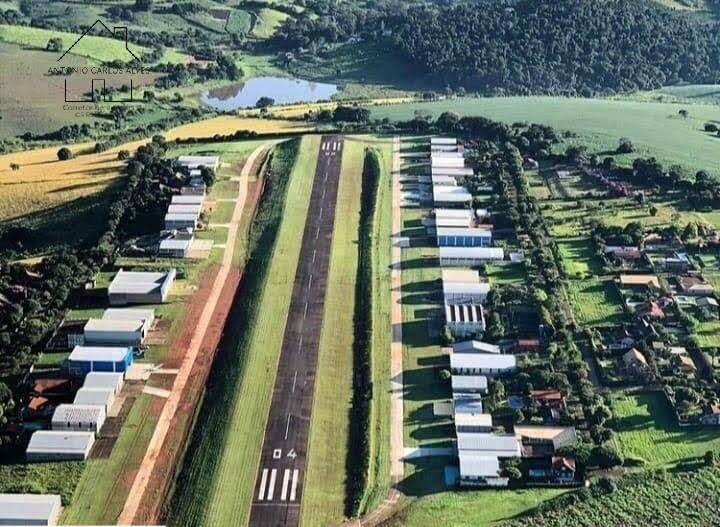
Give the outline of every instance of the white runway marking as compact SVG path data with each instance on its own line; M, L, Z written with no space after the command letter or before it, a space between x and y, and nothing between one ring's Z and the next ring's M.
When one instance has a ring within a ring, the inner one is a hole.
M312 275L309 275L308 288L309 289L313 288L312 287Z
M315 238L317 239L319 236L320 227L318 226L316 231L316 235Z
M302 347L303 337L301 334L298 344L298 350L301 351L302 351Z
M258 500L262 501L264 498L267 483L268 469L263 469L261 479L258 497Z
M290 469L285 469L284 472L281 493L281 501L285 501L287 500L287 496L288 486L290 478L290 473L291 473Z
M272 469L270 475L269 487L268 489L267 496L267 500L270 501L273 499L277 473L277 469Z
M323 212L323 208L321 207L319 214L319 218L317 219L321 220L322 218Z
M295 501L296 497L296 493L298 482L299 469L294 469L293 472L292 482L290 494L290 501Z
M317 250L313 249L313 255L312 262L315 263L316 255L316 251Z
M285 436L285 440L287 440L288 435L290 426L291 414L288 414L287 418Z
M303 318L306 318L307 313L308 309L308 304L306 301L304 309L304 313Z
M292 389L293 394L296 388L297 376L297 369L294 374L292 388Z

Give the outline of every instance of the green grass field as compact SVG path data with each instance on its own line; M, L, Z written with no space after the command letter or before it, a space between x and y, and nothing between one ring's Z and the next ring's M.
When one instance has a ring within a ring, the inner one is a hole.
M670 406L662 394L656 392L627 395L619 394L613 398L612 405L614 416L614 428L617 432L614 440L621 449L625 456L644 460L647 467L669 466L673 464L702 456L708 450L717 450L720 446L720 435L711 427L678 427Z
M610 326L623 322L624 316L621 300L613 284L606 280L601 280L594 276L580 280L572 279L566 282L566 287L576 320L580 324L594 326Z
M356 141L344 143L341 178L339 184L331 255L319 352L309 446L307 475L302 506L302 525L316 527L339 523L344 517L346 489L347 459L352 398L354 325L353 321L358 258L358 235L364 144Z
M49 493L58 494L62 497L63 506L67 506L73 500L73 494L84 469L85 463L76 461L29 463L22 461L16 463L5 460L0 465L0 493Z
M637 149L637 153L618 157L619 161L628 162L639 155L653 155L666 165L681 164L694 171L704 169L714 173L720 172L720 159L716 154L720 139L701 131L705 121L720 121L720 108L714 105L702 104L678 104L616 100L549 97L510 97L476 98L465 97L433 102L371 107L373 118L412 119L416 111L428 112L437 118L443 111L453 111L463 115L481 115L508 123L523 121L547 124L559 130L571 130L579 136L566 142L587 145L592 152L605 151L616 148L620 137L630 137ZM678 116L678 112L682 107L689 112L689 117L685 119Z
M261 8L257 14L258 18L252 32L255 37L262 39L266 39L272 36L279 25L289 17L289 14L270 8Z
M217 429L219 433L209 434L199 431L184 469L168 520L169 525L242 525L247 521L265 424L267 417L294 280L319 146L319 136L304 137L289 180L283 215L265 282L260 284L259 299L247 334L242 335L243 349L239 351L240 364L234 364L238 373L224 372L223 376L236 384L226 384L208 396L203 406L203 429Z

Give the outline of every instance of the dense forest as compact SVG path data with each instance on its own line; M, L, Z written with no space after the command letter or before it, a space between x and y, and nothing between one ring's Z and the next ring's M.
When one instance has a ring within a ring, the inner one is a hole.
M480 4L465 4L442 8L391 3L362 8L345 6L328 15L312 19L308 17L289 21L276 33L275 44L288 49L307 46L314 42L336 43L355 37L371 39L384 38L424 77L442 87L447 86L485 93L508 93L591 94L654 88L679 82L714 83L720 81L720 26L717 22L669 10L649 0L521 0L517 2L491 0Z

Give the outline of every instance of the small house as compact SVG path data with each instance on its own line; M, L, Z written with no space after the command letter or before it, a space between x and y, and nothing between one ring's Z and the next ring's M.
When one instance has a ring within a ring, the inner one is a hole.
M644 355L634 347L620 357L619 364L620 373L625 376L630 377L641 377L650 373L651 369Z
M702 297L712 296L714 292L713 286L705 282L700 276L681 276L677 278L678 285L680 289L685 295L696 296L704 296Z
M91 372L97 371L106 372L126 372L134 362L133 351L131 347L112 347L90 346L76 346L73 350L68 358L68 368L71 375L83 376Z
M192 244L193 239L180 239L174 238L172 239L165 239L160 242L158 254L160 257L177 258L188 258Z

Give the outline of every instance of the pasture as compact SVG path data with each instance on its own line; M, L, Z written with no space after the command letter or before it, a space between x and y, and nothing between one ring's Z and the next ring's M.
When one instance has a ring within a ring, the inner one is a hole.
M190 447L190 455L184 467L168 521L170 525L205 525L209 524L240 525L247 521L263 435L291 296L311 187L319 146L319 137L303 137L298 156L293 165L285 197L275 196L285 201L282 218L264 282L257 284L258 297L253 300L251 315L241 339L232 370L221 372L224 381L208 394L201 410L203 417L199 426L216 430L214 434L198 433Z
M483 98L461 97L432 102L420 102L408 104L371 107L372 117L377 119L408 120L413 118L416 112L429 113L436 119L443 111L453 111L463 115L479 115L509 123L520 121L547 124L561 131L568 130L578 135L566 139L560 149L570 144L586 145L590 152L604 152L616 149L620 137L629 137L637 148L637 153L615 157L620 163L628 163L637 156L656 156L664 165L681 164L693 172L702 169L720 175L720 159L716 154L720 139L704 132L703 123L710 121L720 121L720 108L714 105L700 104L678 104L607 99L591 99L533 96L529 97L495 97ZM690 113L686 119L678 115L679 109L685 109Z
M616 431L614 441L626 458L642 459L647 467L664 467L703 456L706 451L720 449L720 435L711 427L692 427L680 428L676 423L672 408L660 391L627 395L619 393L612 398L613 427Z

